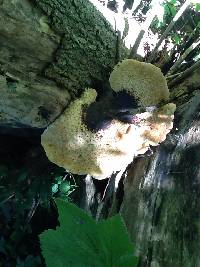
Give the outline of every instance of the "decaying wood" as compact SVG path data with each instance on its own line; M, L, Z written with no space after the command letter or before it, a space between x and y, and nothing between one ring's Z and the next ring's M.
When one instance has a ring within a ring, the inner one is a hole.
M0 104L0 128L11 127L29 127L44 128L57 117L68 104L71 98L81 93L87 87L100 87L107 78L111 69L115 63L117 37L114 31L101 14L94 7L89 1L78 1L72 0L68 1L50 0L52 1L22 0L13 1L1 0L0 5L0 90L1 95Z
M157 148L156 153L149 158L139 159L133 163L124 182L124 196L121 208L121 213L126 223L132 239L137 249L137 253L140 257L140 267L145 267L149 266L158 267L194 267L200 265L200 256L199 252L200 246L200 208L199 203L200 187L200 93L197 89L193 97L187 102L179 106L176 113L176 121L174 131L169 134L167 140Z

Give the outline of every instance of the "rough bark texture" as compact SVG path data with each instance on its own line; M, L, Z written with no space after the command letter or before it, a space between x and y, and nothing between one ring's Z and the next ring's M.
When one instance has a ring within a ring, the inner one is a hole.
M1 94L0 105L0 127L29 127L44 128L58 116L67 105L72 97L81 93L86 86L101 86L107 78L111 69L115 63L117 37L111 27L106 21L100 13L96 11L92 4L88 1L78 1L72 0L68 1L54 0L49 1L25 0L10 1L2 0L0 3L0 90Z
M197 90L193 92L193 97L187 102L178 106L174 131L168 135L167 141L158 147L154 155L149 158L137 159L132 165L124 182L124 196L121 208L121 213L124 218L133 241L137 248L137 252L140 257L140 267L145 267L149 266L154 267L195 267L200 266L200 209L199 205L200 185L200 92ZM189 81L182 83L182 90L184 90L185 83L189 85ZM193 75L193 83L196 82Z

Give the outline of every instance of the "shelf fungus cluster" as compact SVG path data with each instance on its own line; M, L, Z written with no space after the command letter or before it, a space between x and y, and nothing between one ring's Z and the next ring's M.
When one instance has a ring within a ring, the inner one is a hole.
M159 69L152 64L142 63L131 59L127 59L116 65L110 76L109 82L113 92L113 96L110 101L110 106L119 108L120 105L112 105L113 101L120 101L119 93L123 92L132 99L133 105L129 105L129 109L124 109L124 102L123 109L110 113L109 108L101 110L98 105L96 112L102 114L102 120L107 121L104 126L92 129L87 124L86 116L88 109L91 116L96 116L89 107L95 106L97 95L96 90L89 88L86 89L80 98L73 101L60 117L47 128L42 135L41 142L50 161L51 161L75 174L89 174L98 179L103 179L110 176L113 173L125 169L128 164L132 162L134 157L147 151L150 146L156 146L165 140L166 136L173 127L173 120L176 107L174 103L169 103L169 92L165 78ZM127 116L130 118L127 122L120 118ZM105 116L105 110L109 114Z

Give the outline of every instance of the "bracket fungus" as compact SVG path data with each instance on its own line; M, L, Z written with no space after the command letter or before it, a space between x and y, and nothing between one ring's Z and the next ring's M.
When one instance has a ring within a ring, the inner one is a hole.
M127 91L131 95L135 97L139 102L141 106L147 106L156 105L164 101L169 101L169 91L166 80L164 76L159 68L149 63L140 62L132 59L126 59L120 63L115 66L110 76L109 80L111 87L115 92L119 92L123 90Z
M75 174L89 174L98 179L103 179L108 177L113 173L126 168L128 164L132 162L134 157L147 151L150 145L155 147L161 142L165 140L166 136L173 127L173 120L176 107L174 103L163 104L163 106L155 107L164 101L169 101L169 91L164 77L160 70L151 64L143 63L128 59L123 61L115 67L110 76L110 84L112 89L119 92L124 90L134 96L141 106L147 107L144 112L139 112L134 114L134 119L130 122L125 122L115 118L111 118L109 124L105 127L94 131L89 128L84 120L84 117L92 103L95 103L97 95L96 90L88 88L84 92L81 97L73 101L60 117L45 130L41 137L41 142L50 161L51 161ZM153 105L155 108L148 108Z

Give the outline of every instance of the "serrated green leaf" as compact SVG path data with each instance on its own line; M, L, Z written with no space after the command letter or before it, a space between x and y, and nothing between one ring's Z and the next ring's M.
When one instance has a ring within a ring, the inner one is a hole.
M122 221L121 217L118 215L100 223L97 223L82 210L73 204L72 203L68 203L62 200L57 200L56 202L58 209L60 226L55 230L48 230L41 234L40 237L42 252L46 262L46 267L66 267L64 266L76 267L134 267L136 263L136 259L133 255L133 246L128 237L125 226Z
M134 249L133 245L130 240L125 226L120 215L118 214L98 224L99 228L99 235L101 239L101 242L104 247L104 251L106 251L106 261L107 265L105 266L114 266L112 267L119 266L125 266L127 265L123 265L123 260L124 258L124 263L128 260L128 261L132 260L130 265L128 266L134 266L135 260L133 256ZM119 261L120 258L121 264Z
M61 226L56 229L58 230L50 230L46 231L40 235L40 238L43 255L44 255L47 267L75 266L79 267L94 266L93 264L94 262L97 267L104 266L101 260L100 254L100 249L98 245L96 225L95 221L91 218L84 212L73 204L65 202L62 200L58 200L56 201L59 212L59 221Z

